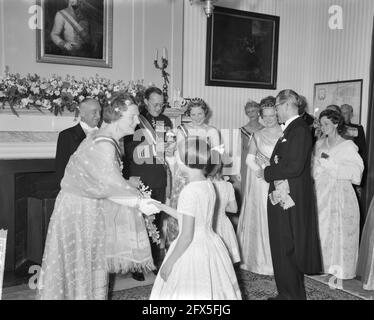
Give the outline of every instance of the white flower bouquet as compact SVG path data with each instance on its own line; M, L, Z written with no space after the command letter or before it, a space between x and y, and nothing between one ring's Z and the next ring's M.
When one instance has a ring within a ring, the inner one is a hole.
M154 223L155 218L154 214L149 215L143 214L143 217L145 221L145 225L148 233L148 235L152 240L153 243L159 244L160 242L160 235L159 231ZM151 199L151 195L152 191L148 186L145 186L139 179L139 184L137 188L142 199Z

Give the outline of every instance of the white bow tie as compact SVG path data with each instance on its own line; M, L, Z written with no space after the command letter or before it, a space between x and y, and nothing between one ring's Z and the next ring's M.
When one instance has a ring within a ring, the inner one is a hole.
M86 128L83 130L87 133L90 133L94 131L98 130L98 127L91 128L90 126L90 128Z
M286 126L285 124L281 124L280 126L281 126L282 131L284 131Z

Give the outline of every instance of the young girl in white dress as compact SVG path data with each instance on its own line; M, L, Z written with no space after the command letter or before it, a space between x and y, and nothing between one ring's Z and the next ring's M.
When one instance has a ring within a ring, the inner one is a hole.
M227 248L233 264L240 262L240 254L236 234L232 224L225 212L236 213L238 209L233 185L229 182L224 180L222 173L223 163L220 163L209 175L215 188L217 200L216 199L215 212L213 222L213 230L221 237Z
M163 204L155 203L159 209L178 219L179 231L178 237L172 243L157 276L150 296L150 300L198 300L232 300L241 299L241 295L233 266L228 252L225 245L219 236L213 231L212 226L216 196L213 184L206 176L214 167L212 160L210 148L206 142L200 138L188 137L184 143L178 145L178 160L180 167L187 175L189 183L182 189L178 201L177 210Z

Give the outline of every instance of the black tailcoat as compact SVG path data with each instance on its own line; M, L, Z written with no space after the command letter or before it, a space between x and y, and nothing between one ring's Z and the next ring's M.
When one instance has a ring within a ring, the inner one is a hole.
M71 156L77 149L81 142L85 139L86 135L82 128L80 124L74 126L64 130L59 133L57 144L55 165L56 169L56 173L60 183L64 175L64 171Z

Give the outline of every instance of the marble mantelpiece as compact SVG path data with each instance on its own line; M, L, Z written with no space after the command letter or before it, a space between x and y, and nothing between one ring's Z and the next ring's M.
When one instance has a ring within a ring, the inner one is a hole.
M61 116L33 114L22 114L18 117L12 114L8 114L0 113L0 159L8 160L13 159L53 159L55 156L58 133L63 130L76 124L78 120L71 116Z

